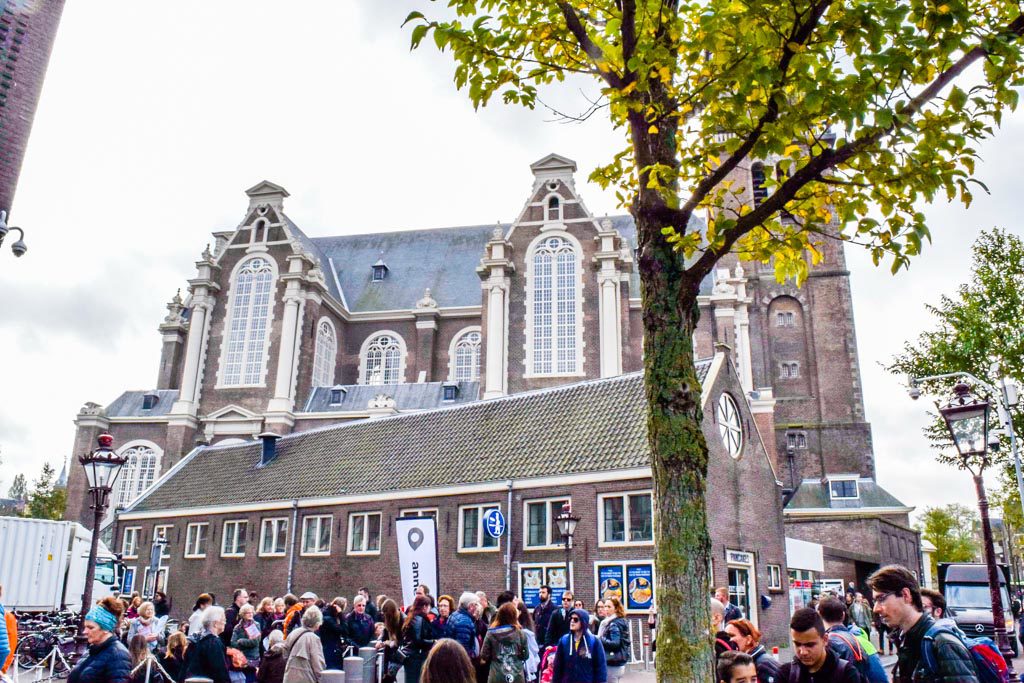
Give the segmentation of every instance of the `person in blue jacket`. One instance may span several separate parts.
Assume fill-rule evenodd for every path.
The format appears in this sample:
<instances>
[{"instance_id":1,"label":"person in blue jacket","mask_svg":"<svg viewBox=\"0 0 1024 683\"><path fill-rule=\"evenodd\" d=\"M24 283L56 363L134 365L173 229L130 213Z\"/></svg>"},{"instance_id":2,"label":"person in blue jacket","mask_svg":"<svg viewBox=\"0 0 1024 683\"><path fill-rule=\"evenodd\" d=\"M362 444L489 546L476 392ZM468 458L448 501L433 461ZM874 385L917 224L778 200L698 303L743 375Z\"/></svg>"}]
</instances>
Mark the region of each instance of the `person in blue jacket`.
<instances>
[{"instance_id":1,"label":"person in blue jacket","mask_svg":"<svg viewBox=\"0 0 1024 683\"><path fill-rule=\"evenodd\" d=\"M0 603L0 669L2 669L4 664L11 653L6 625L6 611L1 601ZM2 599L2 585L0 585L0 599Z\"/></svg>"},{"instance_id":2,"label":"person in blue jacket","mask_svg":"<svg viewBox=\"0 0 1024 683\"><path fill-rule=\"evenodd\" d=\"M89 655L79 663L69 676L69 683L129 683L131 676L131 658L127 649L115 634L125 608L124 603L114 597L107 597L89 610L84 619L84 630L89 646Z\"/></svg>"},{"instance_id":3,"label":"person in blue jacket","mask_svg":"<svg viewBox=\"0 0 1024 683\"><path fill-rule=\"evenodd\" d=\"M570 631L559 640L556 654L553 683L607 683L607 670L606 657L601 641L588 631L589 615L584 609L574 609L570 616L569 623Z\"/></svg>"}]
</instances>

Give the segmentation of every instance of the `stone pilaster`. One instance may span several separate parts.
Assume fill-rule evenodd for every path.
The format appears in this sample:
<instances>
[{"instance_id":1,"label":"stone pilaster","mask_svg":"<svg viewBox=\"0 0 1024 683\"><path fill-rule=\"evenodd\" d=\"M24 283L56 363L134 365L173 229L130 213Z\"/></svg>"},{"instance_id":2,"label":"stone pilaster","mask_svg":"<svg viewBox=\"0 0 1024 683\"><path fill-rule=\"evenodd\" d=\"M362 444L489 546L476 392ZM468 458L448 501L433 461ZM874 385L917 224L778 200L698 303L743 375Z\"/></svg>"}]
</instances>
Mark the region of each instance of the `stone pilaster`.
<instances>
[{"instance_id":1,"label":"stone pilaster","mask_svg":"<svg viewBox=\"0 0 1024 683\"><path fill-rule=\"evenodd\" d=\"M210 315L213 309L216 295L220 288L219 281L220 268L208 248L204 251L202 260L196 263L197 277L189 281L192 298L190 305L191 312L179 398L172 407L170 417L170 424L188 424L195 428L199 397L210 324Z\"/></svg>"},{"instance_id":2,"label":"stone pilaster","mask_svg":"<svg viewBox=\"0 0 1024 683\"><path fill-rule=\"evenodd\" d=\"M593 259L597 272L597 279L599 294L600 370L602 377L616 376L622 374L622 309L620 299L620 285L626 277L632 261L627 250L620 248L621 238L618 232L614 229L610 220L606 218L601 223L601 228L596 238L599 243L599 248Z\"/></svg>"},{"instance_id":3,"label":"stone pilaster","mask_svg":"<svg viewBox=\"0 0 1024 683\"><path fill-rule=\"evenodd\" d=\"M440 311L437 303L431 295L431 290L427 288L422 298L416 303L416 307L412 310L415 320L416 333L415 372L416 382L422 376L424 381L429 382L434 381L436 339L439 326Z\"/></svg>"},{"instance_id":4,"label":"stone pilaster","mask_svg":"<svg viewBox=\"0 0 1024 683\"><path fill-rule=\"evenodd\" d=\"M508 344L508 295L511 283L510 277L515 269L511 257L512 244L505 239L501 226L496 226L477 271L483 281L482 286L485 293L484 315L486 319L484 342L485 346L484 399L505 395L508 390L507 356Z\"/></svg>"},{"instance_id":5,"label":"stone pilaster","mask_svg":"<svg viewBox=\"0 0 1024 683\"><path fill-rule=\"evenodd\" d=\"M188 331L188 324L183 315L185 309L179 291L167 305L168 314L159 328L162 338L162 345L161 358L156 389L180 389L180 383L185 345Z\"/></svg>"}]
</instances>

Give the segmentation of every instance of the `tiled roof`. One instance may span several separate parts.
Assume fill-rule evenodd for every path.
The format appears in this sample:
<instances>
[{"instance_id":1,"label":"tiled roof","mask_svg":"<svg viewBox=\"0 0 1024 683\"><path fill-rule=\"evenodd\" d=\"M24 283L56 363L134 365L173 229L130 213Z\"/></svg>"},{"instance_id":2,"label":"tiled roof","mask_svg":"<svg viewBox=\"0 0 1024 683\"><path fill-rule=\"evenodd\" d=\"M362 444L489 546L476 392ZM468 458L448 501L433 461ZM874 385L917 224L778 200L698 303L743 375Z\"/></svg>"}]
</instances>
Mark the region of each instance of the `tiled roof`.
<instances>
[{"instance_id":1,"label":"tiled roof","mask_svg":"<svg viewBox=\"0 0 1024 683\"><path fill-rule=\"evenodd\" d=\"M300 412L342 412L365 411L369 401L382 394L394 399L398 411L432 409L474 401L479 398L479 382L426 382L379 385L340 385L333 387L315 387ZM444 385L454 384L457 388L455 401L443 401ZM342 388L342 401L338 404L331 404L331 389Z\"/></svg>"},{"instance_id":2,"label":"tiled roof","mask_svg":"<svg viewBox=\"0 0 1024 683\"><path fill-rule=\"evenodd\" d=\"M179 394L179 390L148 390L144 391L126 391L105 408L108 417L157 417L167 415ZM151 410L144 410L142 406L144 397L150 394L158 395L158 401Z\"/></svg>"},{"instance_id":3,"label":"tiled roof","mask_svg":"<svg viewBox=\"0 0 1024 683\"><path fill-rule=\"evenodd\" d=\"M868 478L858 478L859 499L850 500L830 500L828 484L816 479L807 479L803 480L795 495L786 506L786 510L815 509L830 509L834 510L906 507L904 503L885 490L872 479Z\"/></svg>"},{"instance_id":4,"label":"tiled roof","mask_svg":"<svg viewBox=\"0 0 1024 683\"><path fill-rule=\"evenodd\" d=\"M259 443L203 449L139 500L129 511L146 511L223 505L223 491L232 490L231 504L330 496L363 494L545 476L626 469L650 465L646 428L646 409L641 372L590 381L452 407L349 423L286 436L277 441L277 458L261 468ZM697 363L705 379L711 360ZM237 487L238 476L244 475L246 486Z\"/></svg>"}]
</instances>

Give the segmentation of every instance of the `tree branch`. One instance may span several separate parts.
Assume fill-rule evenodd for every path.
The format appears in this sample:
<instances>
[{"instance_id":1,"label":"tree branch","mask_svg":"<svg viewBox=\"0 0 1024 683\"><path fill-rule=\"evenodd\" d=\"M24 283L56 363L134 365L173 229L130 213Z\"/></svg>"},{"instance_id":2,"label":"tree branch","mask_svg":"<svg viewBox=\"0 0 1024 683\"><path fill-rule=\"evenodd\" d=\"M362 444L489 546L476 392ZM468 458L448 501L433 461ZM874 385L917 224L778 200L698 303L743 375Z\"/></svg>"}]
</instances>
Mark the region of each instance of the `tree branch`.
<instances>
[{"instance_id":1,"label":"tree branch","mask_svg":"<svg viewBox=\"0 0 1024 683\"><path fill-rule=\"evenodd\" d=\"M628 84L622 77L607 68L607 61L601 49L592 41L587 33L586 28L571 5L564 0L559 0L557 4L566 20L567 27L576 39L583 51L588 55L601 76L608 84L617 89L622 89ZM606 64L605 68L601 68L602 63Z\"/></svg>"},{"instance_id":2,"label":"tree branch","mask_svg":"<svg viewBox=\"0 0 1024 683\"><path fill-rule=\"evenodd\" d=\"M622 0L622 15L621 26L624 79L627 83L631 82L635 79L636 75L628 66L629 61L633 57L636 47L636 13L635 0Z\"/></svg>"}]
</instances>

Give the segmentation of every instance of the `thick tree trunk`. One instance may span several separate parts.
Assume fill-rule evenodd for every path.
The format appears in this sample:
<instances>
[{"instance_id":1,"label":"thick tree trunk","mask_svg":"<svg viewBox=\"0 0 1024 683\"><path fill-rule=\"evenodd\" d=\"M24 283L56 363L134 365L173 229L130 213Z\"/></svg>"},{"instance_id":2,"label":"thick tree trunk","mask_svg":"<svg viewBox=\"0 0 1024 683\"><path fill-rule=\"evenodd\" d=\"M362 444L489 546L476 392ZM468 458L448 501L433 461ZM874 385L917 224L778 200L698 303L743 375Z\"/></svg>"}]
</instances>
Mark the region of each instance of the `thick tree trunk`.
<instances>
[{"instance_id":1,"label":"thick tree trunk","mask_svg":"<svg viewBox=\"0 0 1024 683\"><path fill-rule=\"evenodd\" d=\"M643 298L645 387L648 406L648 428L654 483L657 600L659 609L659 628L657 636L657 673L659 681L704 683L715 680L709 608L709 563L710 543L705 502L708 449L702 432L701 387L695 369L693 335L699 315L696 298L700 284L682 270L682 259L662 237L660 224L640 206L634 211L641 245L640 268Z\"/></svg>"}]
</instances>

